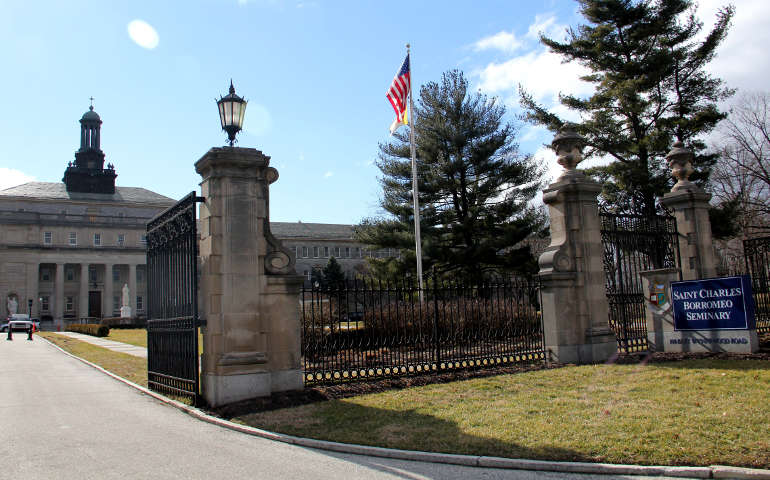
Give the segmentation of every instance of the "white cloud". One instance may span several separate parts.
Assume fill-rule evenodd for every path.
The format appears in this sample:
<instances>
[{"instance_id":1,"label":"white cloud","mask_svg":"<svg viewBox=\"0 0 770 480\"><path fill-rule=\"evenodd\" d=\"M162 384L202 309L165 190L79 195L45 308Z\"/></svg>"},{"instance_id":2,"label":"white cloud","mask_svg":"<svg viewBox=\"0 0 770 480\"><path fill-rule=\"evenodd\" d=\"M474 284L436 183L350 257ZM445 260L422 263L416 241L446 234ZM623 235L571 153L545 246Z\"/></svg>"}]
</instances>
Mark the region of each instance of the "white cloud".
<instances>
[{"instance_id":1,"label":"white cloud","mask_svg":"<svg viewBox=\"0 0 770 480\"><path fill-rule=\"evenodd\" d=\"M1 190L36 180L34 177L18 170L8 168L0 167L0 190Z\"/></svg>"},{"instance_id":2,"label":"white cloud","mask_svg":"<svg viewBox=\"0 0 770 480\"><path fill-rule=\"evenodd\" d=\"M157 47L159 43L159 36L155 29L149 24L143 20L139 19L135 19L128 23L127 28L128 33L131 40L141 47L147 49L153 49Z\"/></svg>"},{"instance_id":3,"label":"white cloud","mask_svg":"<svg viewBox=\"0 0 770 480\"><path fill-rule=\"evenodd\" d=\"M523 42L516 38L515 33L502 31L491 36L485 37L475 42L473 46L476 51L495 49L508 53L513 52L519 49L524 45Z\"/></svg>"},{"instance_id":4,"label":"white cloud","mask_svg":"<svg viewBox=\"0 0 770 480\"><path fill-rule=\"evenodd\" d=\"M526 37L538 41L541 33L548 37L559 41L563 41L566 35L567 26L563 24L558 24L555 16L551 14L537 14L533 23L529 27Z\"/></svg>"},{"instance_id":5,"label":"white cloud","mask_svg":"<svg viewBox=\"0 0 770 480\"><path fill-rule=\"evenodd\" d=\"M576 63L561 63L561 57L542 48L514 57L501 63L491 62L479 72L480 82L479 87L489 93L516 92L520 84L539 101L555 100L560 92L580 95L587 94L593 91L593 87L578 77L589 73L587 69Z\"/></svg>"},{"instance_id":6,"label":"white cloud","mask_svg":"<svg viewBox=\"0 0 770 480\"><path fill-rule=\"evenodd\" d=\"M322 176L325 178L329 178L333 176L333 172L329 171L328 171Z\"/></svg>"},{"instance_id":7,"label":"white cloud","mask_svg":"<svg viewBox=\"0 0 770 480\"><path fill-rule=\"evenodd\" d=\"M552 183L562 174L564 170L562 166L558 164L556 154L552 149L542 145L533 155L535 162L540 165L545 167L545 171L544 180L548 183Z\"/></svg>"}]
</instances>

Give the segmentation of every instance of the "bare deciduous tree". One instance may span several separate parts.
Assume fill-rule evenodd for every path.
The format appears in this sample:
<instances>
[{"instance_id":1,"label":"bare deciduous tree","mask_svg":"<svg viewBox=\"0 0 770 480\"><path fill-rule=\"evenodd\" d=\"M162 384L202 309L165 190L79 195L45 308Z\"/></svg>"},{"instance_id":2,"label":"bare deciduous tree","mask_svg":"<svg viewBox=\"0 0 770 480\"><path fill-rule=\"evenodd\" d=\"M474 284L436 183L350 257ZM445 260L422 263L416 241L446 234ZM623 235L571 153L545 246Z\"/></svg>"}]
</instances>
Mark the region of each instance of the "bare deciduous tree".
<instances>
[{"instance_id":1,"label":"bare deciduous tree","mask_svg":"<svg viewBox=\"0 0 770 480\"><path fill-rule=\"evenodd\" d=\"M744 238L770 233L770 92L744 94L739 96L728 117L721 125L722 142L719 148L720 158L711 178L714 195L719 202L738 202L740 214L737 220Z\"/></svg>"}]
</instances>

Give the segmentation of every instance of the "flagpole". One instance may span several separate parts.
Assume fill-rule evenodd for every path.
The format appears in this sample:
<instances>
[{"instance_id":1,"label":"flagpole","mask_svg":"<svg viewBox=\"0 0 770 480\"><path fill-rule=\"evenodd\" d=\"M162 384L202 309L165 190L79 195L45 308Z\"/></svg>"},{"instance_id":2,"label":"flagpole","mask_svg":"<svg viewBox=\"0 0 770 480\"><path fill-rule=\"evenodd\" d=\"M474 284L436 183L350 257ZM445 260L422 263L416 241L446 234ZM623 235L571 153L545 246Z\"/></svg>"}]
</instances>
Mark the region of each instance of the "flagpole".
<instances>
[{"instance_id":1,"label":"flagpole","mask_svg":"<svg viewBox=\"0 0 770 480\"><path fill-rule=\"evenodd\" d=\"M410 62L409 69L410 74L409 91L410 106L409 107L409 114L411 118L408 119L410 130L410 149L411 155L413 206L414 212L416 253L417 269L417 273L419 285L419 299L421 304L424 303L423 288L422 259L420 225L420 215L418 195L418 189L414 135L415 125L415 115L412 90L412 84L414 79L413 72L411 65L410 44L406 44L408 57Z\"/></svg>"}]
</instances>

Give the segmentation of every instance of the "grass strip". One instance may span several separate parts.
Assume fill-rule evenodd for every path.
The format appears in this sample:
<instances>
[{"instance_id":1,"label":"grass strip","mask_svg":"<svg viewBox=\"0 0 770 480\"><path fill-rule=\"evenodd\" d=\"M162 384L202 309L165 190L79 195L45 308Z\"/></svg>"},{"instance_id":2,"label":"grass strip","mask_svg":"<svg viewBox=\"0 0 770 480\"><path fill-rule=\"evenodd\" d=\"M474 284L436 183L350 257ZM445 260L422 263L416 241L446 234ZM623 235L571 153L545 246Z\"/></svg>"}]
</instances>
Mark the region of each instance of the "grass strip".
<instances>
[{"instance_id":1,"label":"grass strip","mask_svg":"<svg viewBox=\"0 0 770 480\"><path fill-rule=\"evenodd\" d=\"M677 362L629 365L578 366L431 385L343 399L236 417L235 421L278 432L326 440L403 449L550 460L622 463L646 465L705 465L720 464L761 468L770 468L770 392L770 362L761 360L722 359L696 359Z\"/></svg>"},{"instance_id":2,"label":"grass strip","mask_svg":"<svg viewBox=\"0 0 770 480\"><path fill-rule=\"evenodd\" d=\"M106 349L62 335L51 332L39 332L38 335L55 344L70 353L100 366L106 370L139 385L147 387L147 360L142 358Z\"/></svg>"},{"instance_id":3,"label":"grass strip","mask_svg":"<svg viewBox=\"0 0 770 480\"><path fill-rule=\"evenodd\" d=\"M116 329L112 328L107 339L137 346L147 348L147 329ZM198 333L198 343L199 355L201 355L203 351L203 339L199 328Z\"/></svg>"},{"instance_id":4,"label":"grass strip","mask_svg":"<svg viewBox=\"0 0 770 480\"><path fill-rule=\"evenodd\" d=\"M147 348L147 333L146 329L120 329L112 328L107 339L137 346Z\"/></svg>"}]
</instances>

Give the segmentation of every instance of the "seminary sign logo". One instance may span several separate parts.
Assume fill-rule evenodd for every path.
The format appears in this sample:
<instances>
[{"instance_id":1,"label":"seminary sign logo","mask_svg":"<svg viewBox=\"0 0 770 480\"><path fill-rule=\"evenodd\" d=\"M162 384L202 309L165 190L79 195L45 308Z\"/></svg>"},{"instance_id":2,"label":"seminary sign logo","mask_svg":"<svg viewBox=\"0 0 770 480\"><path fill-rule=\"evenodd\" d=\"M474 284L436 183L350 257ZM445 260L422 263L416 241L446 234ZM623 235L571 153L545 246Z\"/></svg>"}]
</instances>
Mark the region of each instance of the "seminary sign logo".
<instances>
[{"instance_id":1,"label":"seminary sign logo","mask_svg":"<svg viewBox=\"0 0 770 480\"><path fill-rule=\"evenodd\" d=\"M751 287L750 277L744 275L740 276L671 283L675 330L746 329L755 329L753 298Z\"/></svg>"},{"instance_id":2,"label":"seminary sign logo","mask_svg":"<svg viewBox=\"0 0 770 480\"><path fill-rule=\"evenodd\" d=\"M651 280L648 287L648 292L646 299L648 308L655 314L662 314L665 312L670 310L671 306L669 296L666 291L666 284L656 282Z\"/></svg>"},{"instance_id":3,"label":"seminary sign logo","mask_svg":"<svg viewBox=\"0 0 770 480\"><path fill-rule=\"evenodd\" d=\"M665 309L667 306L668 301L667 301L665 289L665 285L653 282L649 282L649 300L651 304L661 309Z\"/></svg>"}]
</instances>

